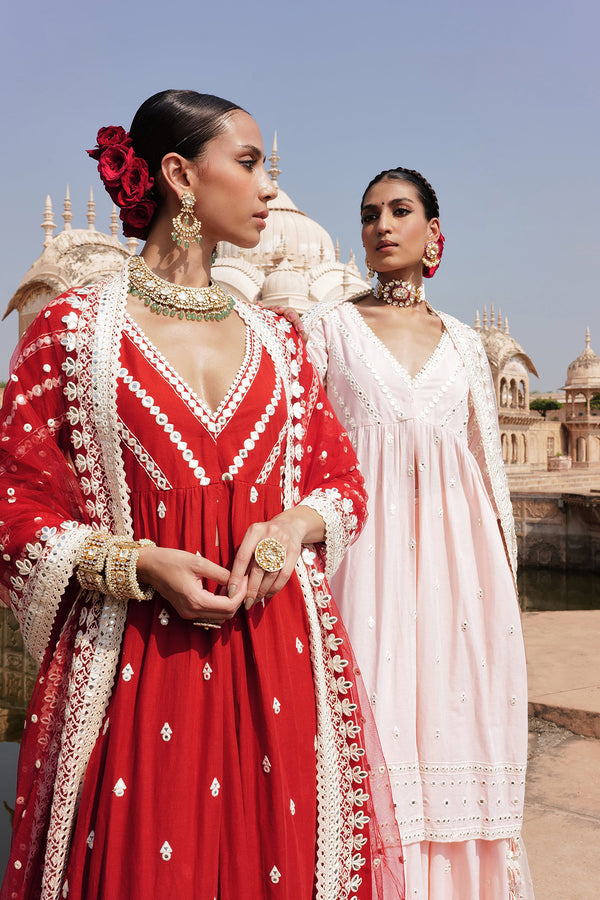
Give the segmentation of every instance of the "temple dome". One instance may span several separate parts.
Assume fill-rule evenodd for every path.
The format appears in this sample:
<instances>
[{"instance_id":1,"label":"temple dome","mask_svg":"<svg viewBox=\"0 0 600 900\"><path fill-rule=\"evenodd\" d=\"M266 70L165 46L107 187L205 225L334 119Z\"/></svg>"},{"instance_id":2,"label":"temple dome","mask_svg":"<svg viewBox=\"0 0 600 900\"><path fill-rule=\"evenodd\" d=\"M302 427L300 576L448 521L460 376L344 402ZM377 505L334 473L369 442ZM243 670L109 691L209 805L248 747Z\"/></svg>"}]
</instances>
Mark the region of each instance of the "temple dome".
<instances>
[{"instance_id":1,"label":"temple dome","mask_svg":"<svg viewBox=\"0 0 600 900\"><path fill-rule=\"evenodd\" d=\"M582 353L568 366L566 388L600 388L600 359L591 348L590 343L590 331L587 327L586 334L586 346Z\"/></svg>"},{"instance_id":2,"label":"temple dome","mask_svg":"<svg viewBox=\"0 0 600 900\"><path fill-rule=\"evenodd\" d=\"M134 251L138 242L130 238L126 246L120 243L117 236L119 225L115 207L111 217L111 236L95 230L95 205L91 189L87 213L88 229L73 229L71 225L72 215L68 186L63 211L64 230L53 237L55 227L50 197L47 197L42 226L46 236L42 253L29 269L9 303L3 317L16 309L19 313L19 334L23 333L44 305L58 295L75 286L87 286L107 277L120 269L124 262Z\"/></svg>"},{"instance_id":3,"label":"temple dome","mask_svg":"<svg viewBox=\"0 0 600 900\"><path fill-rule=\"evenodd\" d=\"M535 365L519 343L510 335L507 317L503 319L499 310L497 321L492 304L489 323L485 309L482 326L477 312L474 329L479 333L492 369L502 372L510 361L519 361L529 373L538 376Z\"/></svg>"},{"instance_id":4,"label":"temple dome","mask_svg":"<svg viewBox=\"0 0 600 900\"><path fill-rule=\"evenodd\" d=\"M309 288L306 278L298 272L286 257L271 273L267 275L262 287L261 300L265 306L289 306L298 310L305 310L310 306L309 299Z\"/></svg>"},{"instance_id":5,"label":"temple dome","mask_svg":"<svg viewBox=\"0 0 600 900\"><path fill-rule=\"evenodd\" d=\"M336 258L336 251L331 237L322 226L299 210L288 194L279 187L277 178L282 172L276 167L278 162L276 136L270 158L272 164L269 173L274 185L278 188L278 196L267 203L269 214L258 245L250 249L242 249L225 242L219 244L219 257L241 257L262 268L269 267L273 269L282 263L285 258L297 271L307 271L324 262L334 262Z\"/></svg>"}]
</instances>

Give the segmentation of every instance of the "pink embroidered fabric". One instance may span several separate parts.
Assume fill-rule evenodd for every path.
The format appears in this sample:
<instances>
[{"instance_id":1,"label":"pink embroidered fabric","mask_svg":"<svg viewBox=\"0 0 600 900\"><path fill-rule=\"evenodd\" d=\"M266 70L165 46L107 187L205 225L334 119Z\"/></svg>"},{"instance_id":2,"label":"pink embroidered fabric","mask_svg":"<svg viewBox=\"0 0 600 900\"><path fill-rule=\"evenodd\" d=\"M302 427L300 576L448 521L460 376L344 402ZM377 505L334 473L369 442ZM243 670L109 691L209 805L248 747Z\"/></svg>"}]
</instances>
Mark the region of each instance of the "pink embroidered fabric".
<instances>
[{"instance_id":1,"label":"pink embroidered fabric","mask_svg":"<svg viewBox=\"0 0 600 900\"><path fill-rule=\"evenodd\" d=\"M350 435L366 480L369 516L364 531L332 578L375 714L388 767L405 854L407 898L508 898L507 841L519 837L522 819L527 747L527 700L525 658L515 586L495 512L471 446L480 444L464 362L446 329L428 363L412 378L370 329L353 303L346 302L308 320L310 353L322 377L334 409ZM435 876L451 869L455 851L464 860L483 856L500 864L496 884L505 886L497 893L483 892L489 871L481 875L481 893L472 892L463 879L453 881ZM423 866L429 872L429 846L438 848L430 855L444 864L431 864L432 880L423 877ZM484 840L486 847L464 858L464 848Z\"/></svg>"}]
</instances>

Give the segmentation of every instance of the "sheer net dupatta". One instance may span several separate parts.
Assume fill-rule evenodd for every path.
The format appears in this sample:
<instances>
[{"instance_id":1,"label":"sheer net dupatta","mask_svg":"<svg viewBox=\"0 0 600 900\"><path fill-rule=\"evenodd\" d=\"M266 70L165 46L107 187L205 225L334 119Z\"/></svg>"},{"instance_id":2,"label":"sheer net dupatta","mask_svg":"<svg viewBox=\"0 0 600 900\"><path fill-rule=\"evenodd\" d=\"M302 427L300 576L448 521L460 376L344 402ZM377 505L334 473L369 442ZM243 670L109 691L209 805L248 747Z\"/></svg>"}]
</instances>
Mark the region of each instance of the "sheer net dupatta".
<instances>
[{"instance_id":1,"label":"sheer net dupatta","mask_svg":"<svg viewBox=\"0 0 600 900\"><path fill-rule=\"evenodd\" d=\"M405 885L401 839L396 819L389 777L377 729L366 689L354 653L349 651L362 718L363 737L368 775L368 799L364 805L365 815L369 816L368 830L371 855L370 866L372 882L371 896L380 900L405 900ZM346 646L350 647L350 640L340 620L341 632L346 635Z\"/></svg>"},{"instance_id":2,"label":"sheer net dupatta","mask_svg":"<svg viewBox=\"0 0 600 900\"><path fill-rule=\"evenodd\" d=\"M43 318L36 321L15 352L11 367L11 375L4 395L0 426L0 600L11 607L19 622L28 651L41 663L55 625L60 629L69 611L60 609L63 594L67 593L70 607L77 592L70 584L78 548L90 529L91 519L75 472L77 460L73 458L68 433L68 417L60 343Z\"/></svg>"}]
</instances>

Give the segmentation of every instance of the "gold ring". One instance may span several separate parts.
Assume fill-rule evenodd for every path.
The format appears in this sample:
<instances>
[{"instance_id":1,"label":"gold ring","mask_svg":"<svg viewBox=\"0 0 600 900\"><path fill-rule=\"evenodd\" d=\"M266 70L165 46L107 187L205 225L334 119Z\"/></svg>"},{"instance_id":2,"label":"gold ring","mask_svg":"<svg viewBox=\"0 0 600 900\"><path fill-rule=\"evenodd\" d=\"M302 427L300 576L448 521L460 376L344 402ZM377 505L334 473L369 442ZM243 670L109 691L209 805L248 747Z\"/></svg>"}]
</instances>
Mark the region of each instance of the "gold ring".
<instances>
[{"instance_id":1,"label":"gold ring","mask_svg":"<svg viewBox=\"0 0 600 900\"><path fill-rule=\"evenodd\" d=\"M261 568L270 573L274 573L280 571L286 563L286 549L278 540L271 538L264 538L257 545L254 554L256 561Z\"/></svg>"},{"instance_id":2,"label":"gold ring","mask_svg":"<svg viewBox=\"0 0 600 900\"><path fill-rule=\"evenodd\" d=\"M190 623L197 627L201 627L206 630L215 629L220 629L222 626L219 624L207 621L201 620L195 620Z\"/></svg>"}]
</instances>

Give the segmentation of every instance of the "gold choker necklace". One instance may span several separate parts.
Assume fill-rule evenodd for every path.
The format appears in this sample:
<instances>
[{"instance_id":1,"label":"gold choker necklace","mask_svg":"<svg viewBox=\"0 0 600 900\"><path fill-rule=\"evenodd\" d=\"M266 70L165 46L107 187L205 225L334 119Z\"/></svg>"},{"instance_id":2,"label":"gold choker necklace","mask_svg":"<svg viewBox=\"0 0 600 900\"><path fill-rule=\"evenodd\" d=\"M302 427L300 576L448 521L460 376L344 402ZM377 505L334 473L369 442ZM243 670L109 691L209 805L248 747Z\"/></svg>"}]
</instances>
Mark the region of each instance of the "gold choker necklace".
<instances>
[{"instance_id":1,"label":"gold choker necklace","mask_svg":"<svg viewBox=\"0 0 600 900\"><path fill-rule=\"evenodd\" d=\"M133 256L128 263L128 292L141 298L152 313L163 316L185 318L192 321L213 320L221 320L227 317L234 307L235 301L221 286L214 282L203 288L184 287L167 281L154 274L141 256Z\"/></svg>"},{"instance_id":2,"label":"gold choker necklace","mask_svg":"<svg viewBox=\"0 0 600 900\"><path fill-rule=\"evenodd\" d=\"M425 290L422 285L417 287L407 281L393 280L383 284L378 279L373 293L378 300L382 300L393 306L402 307L414 307L425 300Z\"/></svg>"}]
</instances>

